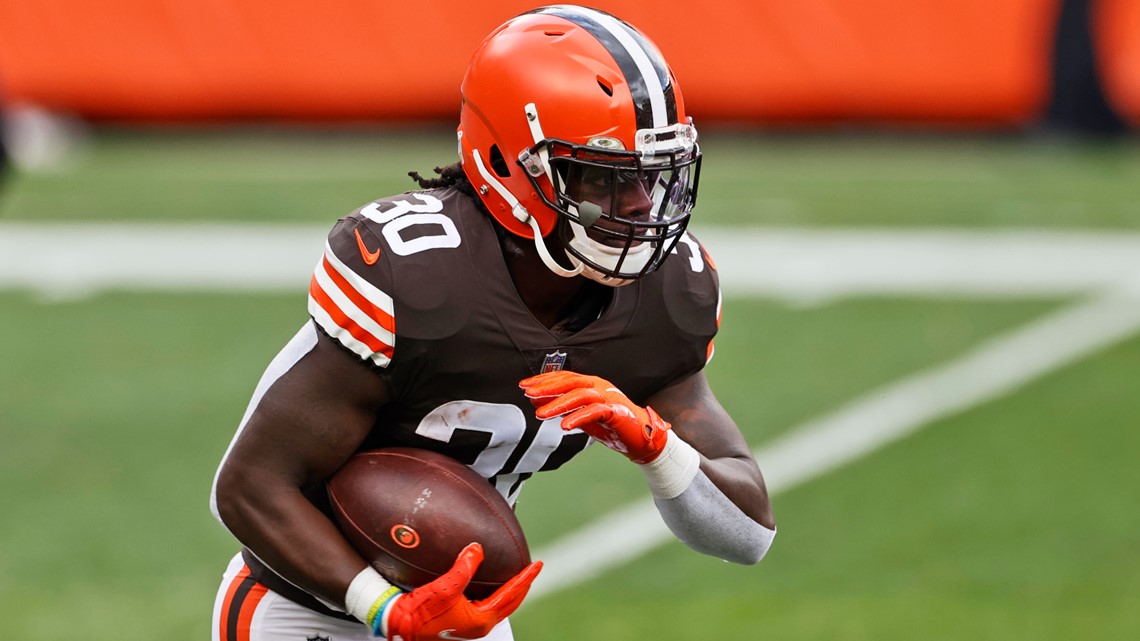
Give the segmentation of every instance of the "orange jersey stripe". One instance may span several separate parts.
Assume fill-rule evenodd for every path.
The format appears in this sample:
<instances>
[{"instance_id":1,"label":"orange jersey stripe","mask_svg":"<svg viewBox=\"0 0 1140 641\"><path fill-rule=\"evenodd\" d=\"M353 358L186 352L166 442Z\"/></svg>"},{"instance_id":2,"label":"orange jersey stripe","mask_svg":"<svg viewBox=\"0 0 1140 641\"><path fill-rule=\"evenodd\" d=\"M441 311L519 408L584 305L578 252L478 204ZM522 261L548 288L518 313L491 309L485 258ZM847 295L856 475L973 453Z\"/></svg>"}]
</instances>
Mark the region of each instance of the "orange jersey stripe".
<instances>
[{"instance_id":1,"label":"orange jersey stripe","mask_svg":"<svg viewBox=\"0 0 1140 641\"><path fill-rule=\"evenodd\" d=\"M374 304L356 290L329 262L326 257L322 257L322 265L325 271L337 286L358 308L375 321L382 327L395 334L395 319L384 310Z\"/></svg>"},{"instance_id":2,"label":"orange jersey stripe","mask_svg":"<svg viewBox=\"0 0 1140 641\"><path fill-rule=\"evenodd\" d=\"M241 570L234 578L227 589L222 605L219 619L220 637L223 641L227 641L227 626L229 619L231 605L235 595L243 580L249 576L250 570L248 566L244 566Z\"/></svg>"},{"instance_id":3,"label":"orange jersey stripe","mask_svg":"<svg viewBox=\"0 0 1140 641\"><path fill-rule=\"evenodd\" d=\"M708 251L701 244L701 249L705 259L709 266L715 271L717 270L716 265Z\"/></svg>"},{"instance_id":4,"label":"orange jersey stripe","mask_svg":"<svg viewBox=\"0 0 1140 641\"><path fill-rule=\"evenodd\" d=\"M320 286L315 277L311 279L309 294L318 304L333 320L339 326L349 332L351 336L365 345L374 352L382 354L391 358L394 348L374 336L346 315L335 303Z\"/></svg>"},{"instance_id":5,"label":"orange jersey stripe","mask_svg":"<svg viewBox=\"0 0 1140 641\"><path fill-rule=\"evenodd\" d=\"M238 616L237 631L238 635L236 641L250 641L250 631L253 615L259 603L268 591L266 587L258 583L251 588L242 602Z\"/></svg>"}]
</instances>

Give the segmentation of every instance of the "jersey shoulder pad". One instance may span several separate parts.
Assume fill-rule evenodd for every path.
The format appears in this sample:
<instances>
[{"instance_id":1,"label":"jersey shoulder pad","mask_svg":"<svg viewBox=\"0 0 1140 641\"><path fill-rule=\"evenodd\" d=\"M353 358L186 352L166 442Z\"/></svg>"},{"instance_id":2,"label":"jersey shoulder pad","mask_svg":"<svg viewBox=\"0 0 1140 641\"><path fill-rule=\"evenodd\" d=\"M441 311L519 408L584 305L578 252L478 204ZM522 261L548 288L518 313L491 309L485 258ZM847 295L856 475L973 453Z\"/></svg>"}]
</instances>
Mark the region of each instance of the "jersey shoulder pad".
<instances>
[{"instance_id":1,"label":"jersey shoulder pad","mask_svg":"<svg viewBox=\"0 0 1140 641\"><path fill-rule=\"evenodd\" d=\"M721 315L722 298L716 266L705 247L690 233L685 232L673 253L660 269L665 272L662 277L664 306L677 331L706 349L706 363L712 354L712 341L719 328Z\"/></svg>"},{"instance_id":2,"label":"jersey shoulder pad","mask_svg":"<svg viewBox=\"0 0 1140 641\"><path fill-rule=\"evenodd\" d=\"M695 330L706 327L719 316L720 296L719 278L714 263L705 247L690 233L686 232L681 238L670 257L662 266L664 289L663 293L670 315L681 325Z\"/></svg>"},{"instance_id":3,"label":"jersey shoulder pad","mask_svg":"<svg viewBox=\"0 0 1140 641\"><path fill-rule=\"evenodd\" d=\"M401 325L408 328L408 311L428 307L447 307L448 288L455 288L454 275L468 272L463 263L465 252L435 250L452 250L460 246L460 218L464 213L453 189L411 192L370 202L338 221L328 235L323 256L315 268L309 291L309 313L322 330L358 356L380 367L389 366L395 350L397 311L402 315ZM429 274L450 274L450 278L430 278Z\"/></svg>"}]
</instances>

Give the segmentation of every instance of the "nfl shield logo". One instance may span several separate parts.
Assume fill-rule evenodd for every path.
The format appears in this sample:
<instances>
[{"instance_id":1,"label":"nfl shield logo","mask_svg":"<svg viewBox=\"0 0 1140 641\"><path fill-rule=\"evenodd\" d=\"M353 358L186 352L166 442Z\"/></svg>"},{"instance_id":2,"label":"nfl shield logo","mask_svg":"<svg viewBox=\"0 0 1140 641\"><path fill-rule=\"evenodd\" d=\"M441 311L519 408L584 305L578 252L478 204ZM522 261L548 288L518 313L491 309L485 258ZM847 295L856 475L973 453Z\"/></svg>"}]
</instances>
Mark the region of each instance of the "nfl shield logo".
<instances>
[{"instance_id":1,"label":"nfl shield logo","mask_svg":"<svg viewBox=\"0 0 1140 641\"><path fill-rule=\"evenodd\" d=\"M545 356L540 373L544 374L553 371L563 370L568 355L564 352L558 352L556 351Z\"/></svg>"}]
</instances>

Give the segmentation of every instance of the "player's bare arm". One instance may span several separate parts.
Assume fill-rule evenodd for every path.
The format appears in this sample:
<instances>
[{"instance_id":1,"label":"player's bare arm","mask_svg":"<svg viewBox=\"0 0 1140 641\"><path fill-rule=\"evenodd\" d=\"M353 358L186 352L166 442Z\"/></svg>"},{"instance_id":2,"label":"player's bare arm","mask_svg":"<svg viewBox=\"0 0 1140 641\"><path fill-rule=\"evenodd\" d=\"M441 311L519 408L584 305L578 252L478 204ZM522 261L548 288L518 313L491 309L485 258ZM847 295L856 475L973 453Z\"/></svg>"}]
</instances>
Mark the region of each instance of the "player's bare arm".
<instances>
[{"instance_id":1,"label":"player's bare arm","mask_svg":"<svg viewBox=\"0 0 1140 641\"><path fill-rule=\"evenodd\" d=\"M661 516L676 537L697 551L742 564L754 564L764 557L776 533L762 478L737 428L718 405L699 371L649 398L682 423L679 431L651 405L639 406L607 379L570 371L554 371L520 380L520 386L535 406L537 418L546 420L558 417L563 430L580 429L602 444L640 466ZM687 441L685 435L696 440L696 444Z\"/></svg>"},{"instance_id":2,"label":"player's bare arm","mask_svg":"<svg viewBox=\"0 0 1140 641\"><path fill-rule=\"evenodd\" d=\"M349 583L367 564L345 540L332 522L303 495L302 488L322 484L352 455L373 426L376 410L387 400L388 390L382 379L359 360L314 329L317 344L268 389L237 438L219 473L216 501L220 518L229 530L274 571L330 603L342 605Z\"/></svg>"},{"instance_id":3,"label":"player's bare arm","mask_svg":"<svg viewBox=\"0 0 1140 641\"><path fill-rule=\"evenodd\" d=\"M760 470L742 434L733 420L715 397L704 373L700 371L650 397L646 403L670 422L675 433L696 450L701 456L700 468L708 477L737 507L754 520L770 529L776 527L765 483Z\"/></svg>"},{"instance_id":4,"label":"player's bare arm","mask_svg":"<svg viewBox=\"0 0 1140 641\"><path fill-rule=\"evenodd\" d=\"M323 490L326 481L355 453L374 426L376 413L390 398L388 386L369 366L308 325L282 354L301 341L309 348L265 391L220 468L216 491L218 516L233 534L274 572L313 595L348 612L372 628L376 636L396 636L412 641L434 637L443 630L459 631L465 638L482 637L518 607L542 565L534 562L483 601L471 602L463 596L463 587L471 580L482 559L482 549L471 545L460 554L450 572L407 593L380 576L343 537L331 520L305 497L305 489Z\"/></svg>"}]
</instances>

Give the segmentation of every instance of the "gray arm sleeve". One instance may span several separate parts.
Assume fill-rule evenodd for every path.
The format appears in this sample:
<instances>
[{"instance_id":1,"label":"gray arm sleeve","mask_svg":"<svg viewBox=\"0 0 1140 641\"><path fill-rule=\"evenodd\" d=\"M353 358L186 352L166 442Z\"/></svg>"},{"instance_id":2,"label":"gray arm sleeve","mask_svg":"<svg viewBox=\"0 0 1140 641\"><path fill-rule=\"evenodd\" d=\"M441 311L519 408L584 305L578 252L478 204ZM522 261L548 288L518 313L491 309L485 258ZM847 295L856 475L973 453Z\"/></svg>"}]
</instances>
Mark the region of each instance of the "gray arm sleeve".
<instances>
[{"instance_id":1,"label":"gray arm sleeve","mask_svg":"<svg viewBox=\"0 0 1140 641\"><path fill-rule=\"evenodd\" d=\"M677 538L693 550L732 562L743 564L756 564L763 558L770 546L776 533L753 520L728 499L703 472L698 471L689 486L675 498L655 498L654 502L665 523Z\"/></svg>"}]
</instances>

